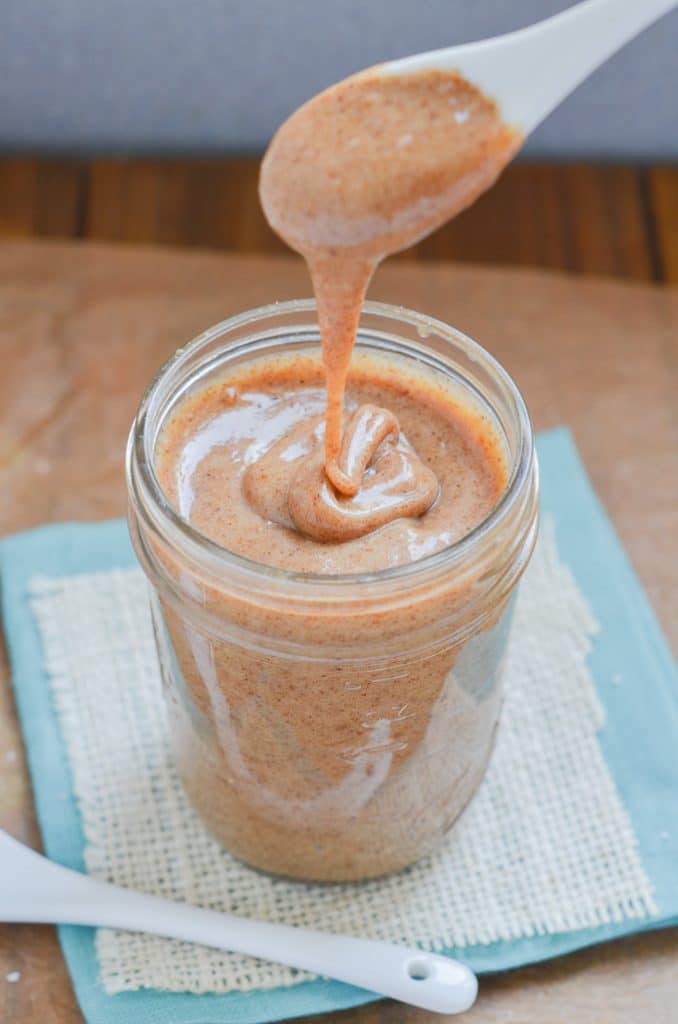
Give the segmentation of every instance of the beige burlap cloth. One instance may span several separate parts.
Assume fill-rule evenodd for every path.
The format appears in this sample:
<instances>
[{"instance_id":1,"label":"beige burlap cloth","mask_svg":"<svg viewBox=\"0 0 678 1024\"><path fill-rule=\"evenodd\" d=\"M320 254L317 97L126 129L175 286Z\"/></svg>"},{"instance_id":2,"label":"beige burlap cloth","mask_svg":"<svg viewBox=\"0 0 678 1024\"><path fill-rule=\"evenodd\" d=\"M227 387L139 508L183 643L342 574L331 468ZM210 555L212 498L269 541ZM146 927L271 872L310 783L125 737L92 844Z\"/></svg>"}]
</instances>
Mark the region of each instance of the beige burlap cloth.
<instances>
[{"instance_id":1,"label":"beige burlap cloth","mask_svg":"<svg viewBox=\"0 0 678 1024\"><path fill-rule=\"evenodd\" d=\"M188 803L172 766L144 578L138 569L32 581L32 605L39 624L53 696L67 750L86 841L84 854L87 870L96 877L170 898L253 917L441 949L575 930L625 918L643 918L655 912L651 886L640 861L630 820L619 798L596 737L604 718L586 661L597 626L567 566L559 559L552 529L546 524L519 595L506 672L506 698L495 752L482 789L438 853L403 873L373 882L336 886L307 885L262 876L230 858L206 833ZM103 985L109 994L144 987L199 993L293 985L306 977L286 967L161 938L100 929L96 941Z\"/></svg>"}]
</instances>

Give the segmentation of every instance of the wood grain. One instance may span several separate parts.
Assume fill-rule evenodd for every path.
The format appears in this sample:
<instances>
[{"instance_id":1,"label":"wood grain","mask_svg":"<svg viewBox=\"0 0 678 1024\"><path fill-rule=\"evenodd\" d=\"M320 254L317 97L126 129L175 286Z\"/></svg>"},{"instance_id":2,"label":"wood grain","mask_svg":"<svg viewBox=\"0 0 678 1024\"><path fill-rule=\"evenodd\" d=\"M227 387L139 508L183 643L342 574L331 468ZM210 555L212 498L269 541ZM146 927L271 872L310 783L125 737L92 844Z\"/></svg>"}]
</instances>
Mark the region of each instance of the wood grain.
<instances>
[{"instance_id":1,"label":"wood grain","mask_svg":"<svg viewBox=\"0 0 678 1024\"><path fill-rule=\"evenodd\" d=\"M80 213L85 190L86 168L76 160L49 160L34 158L5 158L0 160L0 237L77 237L81 230Z\"/></svg>"},{"instance_id":2,"label":"wood grain","mask_svg":"<svg viewBox=\"0 0 678 1024\"><path fill-rule=\"evenodd\" d=\"M84 234L93 239L164 244L255 252L284 252L286 247L267 225L260 208L257 192L258 160L241 159L232 161L198 160L96 160L89 167L89 183Z\"/></svg>"},{"instance_id":3,"label":"wood grain","mask_svg":"<svg viewBox=\"0 0 678 1024\"><path fill-rule=\"evenodd\" d=\"M652 221L655 233L655 243L661 263L662 277L667 283L678 284L678 167L667 167L650 168L647 173L648 182L649 204L653 214Z\"/></svg>"},{"instance_id":4,"label":"wood grain","mask_svg":"<svg viewBox=\"0 0 678 1024\"><path fill-rule=\"evenodd\" d=\"M466 212L397 259L439 260L563 269L635 280L678 280L678 169L606 165L520 163L510 166L495 187ZM282 253L286 249L264 221L257 197L258 158L186 159L100 159L88 161L55 161L46 159L0 160L0 236L63 237L219 249L252 253Z\"/></svg>"},{"instance_id":5,"label":"wood grain","mask_svg":"<svg viewBox=\"0 0 678 1024\"><path fill-rule=\"evenodd\" d=\"M511 166L495 187L467 211L402 256L408 258L530 265L647 280L654 276L647 236L640 173L631 168L576 165L519 166ZM257 194L258 160L223 162L214 161L97 161L91 167L86 226L87 238L151 242L232 249L247 252L280 252L285 248L268 227L261 212Z\"/></svg>"},{"instance_id":6,"label":"wood grain","mask_svg":"<svg viewBox=\"0 0 678 1024\"><path fill-rule=\"evenodd\" d=\"M159 364L183 341L224 316L269 301L309 292L303 266L291 259L176 252L134 247L17 242L0 245L0 349L4 356L0 387L0 460L4 479L0 495L0 535L44 522L73 518L100 519L125 513L122 450L127 429L144 386ZM415 307L457 324L490 348L518 380L538 430L565 422L572 429L596 489L606 505L676 652L678 641L678 294L668 289L541 272L453 267L433 263L388 265L377 274L371 296ZM474 1024L625 1024L674 1022L678 997L678 933L666 931L588 950L565 959L482 980L480 1000L468 1018ZM51 928L0 927L0 1020L5 1024L80 1024L81 1019ZM37 847L39 842L5 662L0 662L0 825ZM384 1001L361 1009L322 1018L344 1024L428 1024L444 1019ZM5 983L6 974L21 970L18 984Z\"/></svg>"},{"instance_id":7,"label":"wood grain","mask_svg":"<svg viewBox=\"0 0 678 1024\"><path fill-rule=\"evenodd\" d=\"M418 253L425 258L544 267L642 280L653 279L653 270L648 243L640 173L633 168L578 165L516 165L472 207L418 245Z\"/></svg>"}]
</instances>

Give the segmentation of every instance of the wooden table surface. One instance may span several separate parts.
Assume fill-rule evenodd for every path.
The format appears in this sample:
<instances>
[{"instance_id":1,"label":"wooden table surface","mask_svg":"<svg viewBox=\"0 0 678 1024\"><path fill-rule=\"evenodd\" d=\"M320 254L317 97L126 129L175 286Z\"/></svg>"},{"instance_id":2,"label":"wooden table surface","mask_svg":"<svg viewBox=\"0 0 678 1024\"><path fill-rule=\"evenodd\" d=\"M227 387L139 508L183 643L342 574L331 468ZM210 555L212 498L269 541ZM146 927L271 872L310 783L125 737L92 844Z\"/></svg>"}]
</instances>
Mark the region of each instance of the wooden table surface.
<instances>
[{"instance_id":1,"label":"wooden table surface","mask_svg":"<svg viewBox=\"0 0 678 1024\"><path fill-rule=\"evenodd\" d=\"M394 261L378 274L370 296L425 310L467 330L496 354L521 385L538 430L563 422L571 427L598 492L606 504L676 653L678 642L678 294L665 288L530 271L421 264L437 257L560 268L650 282L678 282L678 171L670 168L578 167L512 167L497 188L457 221L407 255L418 263ZM125 503L122 456L126 432L143 387L160 362L179 344L208 324L249 306L310 292L303 270L295 260L171 251L138 247L26 241L0 243L0 535L48 521L123 515ZM0 237L103 239L273 252L281 248L258 216L254 161L57 161L0 159ZM467 1019L475 1024L668 1024L678 1018L678 933L664 932L621 941L541 965L482 980L480 1000ZM0 1020L5 1024L74 1024L82 1022L52 928L0 925ZM0 825L37 848L39 839L5 661L0 658ZM440 1017L384 1002L330 1016L339 1024L431 1024ZM22 975L15 985L4 980L14 970Z\"/></svg>"}]
</instances>

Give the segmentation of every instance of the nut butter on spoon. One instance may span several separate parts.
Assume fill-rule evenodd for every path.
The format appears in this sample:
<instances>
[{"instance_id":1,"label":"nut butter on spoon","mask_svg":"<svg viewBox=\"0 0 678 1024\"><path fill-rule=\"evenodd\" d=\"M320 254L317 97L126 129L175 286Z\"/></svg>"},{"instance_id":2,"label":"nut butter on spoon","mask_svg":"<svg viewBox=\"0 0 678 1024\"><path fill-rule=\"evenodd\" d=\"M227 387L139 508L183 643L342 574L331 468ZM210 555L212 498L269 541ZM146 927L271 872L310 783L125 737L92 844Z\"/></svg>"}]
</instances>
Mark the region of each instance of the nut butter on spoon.
<instances>
[{"instance_id":1,"label":"nut butter on spoon","mask_svg":"<svg viewBox=\"0 0 678 1024\"><path fill-rule=\"evenodd\" d=\"M374 268L383 257L409 246L457 214L489 188L529 134L581 81L638 32L675 6L676 0L589 0L526 29L478 42L417 55L371 68L334 85L298 109L276 133L263 160L260 181L261 203L270 225L308 262L317 302L327 386L325 472L339 494L350 493L338 463L341 447L343 396L361 305Z\"/></svg>"}]
</instances>

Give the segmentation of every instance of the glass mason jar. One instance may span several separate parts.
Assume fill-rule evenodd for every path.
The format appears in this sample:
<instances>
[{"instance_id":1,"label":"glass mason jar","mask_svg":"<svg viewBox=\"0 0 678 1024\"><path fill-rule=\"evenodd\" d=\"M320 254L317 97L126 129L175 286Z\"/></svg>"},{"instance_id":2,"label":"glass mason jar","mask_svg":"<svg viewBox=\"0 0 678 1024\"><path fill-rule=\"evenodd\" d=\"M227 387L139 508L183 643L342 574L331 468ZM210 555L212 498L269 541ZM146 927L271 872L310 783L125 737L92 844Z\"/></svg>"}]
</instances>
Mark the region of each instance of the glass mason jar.
<instances>
[{"instance_id":1,"label":"glass mason jar","mask_svg":"<svg viewBox=\"0 0 678 1024\"><path fill-rule=\"evenodd\" d=\"M537 469L530 421L518 389L500 365L477 344L446 324L395 306L366 303L353 358L377 355L404 374L415 373L461 389L494 421L506 447L510 479L492 513L461 541L413 563L372 573L334 576L288 572L236 555L204 537L176 512L162 491L154 469L156 445L164 424L185 394L255 358L301 351L321 359L314 302L295 300L241 314L211 328L178 351L162 368L145 393L131 431L127 455L130 530L137 555L152 585L152 612L176 764L188 795L210 830L232 854L253 866L280 875L316 880L358 880L397 870L434 850L478 787L490 757L501 705L501 674L516 586L530 557L538 530Z\"/></svg>"}]
</instances>

